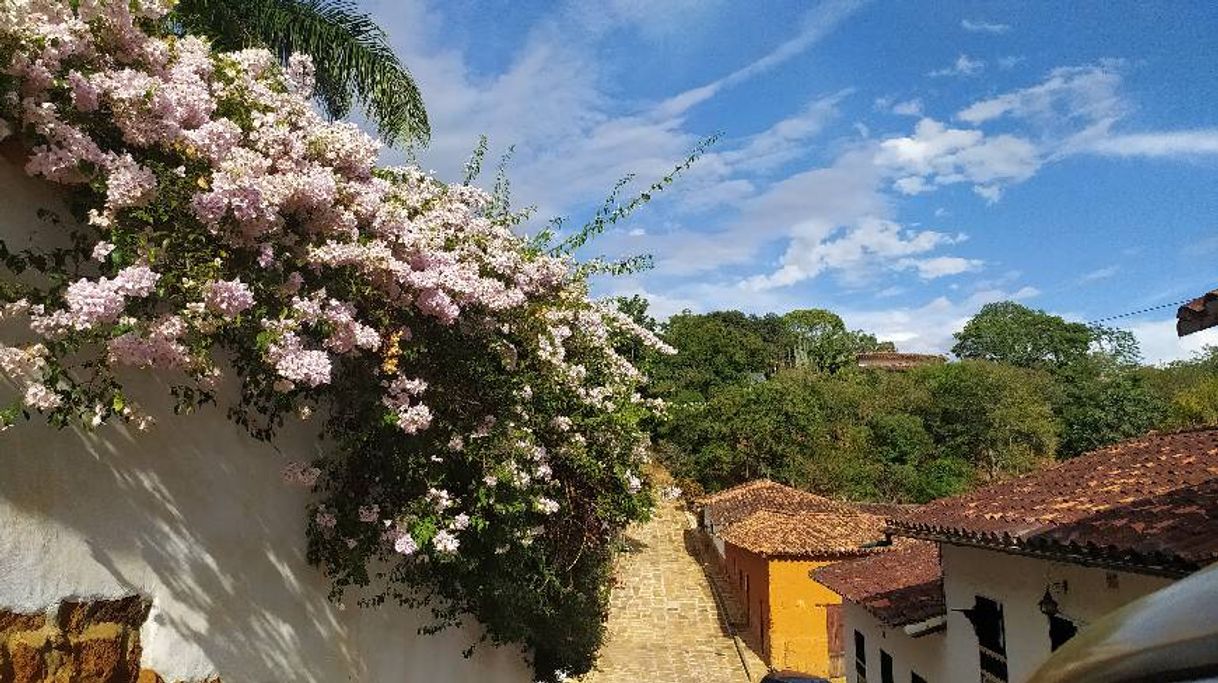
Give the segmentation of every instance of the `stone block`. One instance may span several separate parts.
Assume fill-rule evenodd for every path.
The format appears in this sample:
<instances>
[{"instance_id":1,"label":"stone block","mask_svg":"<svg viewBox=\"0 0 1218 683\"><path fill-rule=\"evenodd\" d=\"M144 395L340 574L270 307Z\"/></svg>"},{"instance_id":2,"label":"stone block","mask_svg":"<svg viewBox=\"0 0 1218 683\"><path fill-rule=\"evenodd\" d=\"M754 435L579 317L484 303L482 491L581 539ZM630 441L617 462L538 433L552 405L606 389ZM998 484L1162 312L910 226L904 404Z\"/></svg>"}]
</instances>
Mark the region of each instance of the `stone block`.
<instances>
[{"instance_id":1,"label":"stone block","mask_svg":"<svg viewBox=\"0 0 1218 683\"><path fill-rule=\"evenodd\" d=\"M135 683L138 672L129 671L125 656L125 644L122 635L116 638L93 638L81 640L75 644L74 653L76 676L81 683Z\"/></svg>"},{"instance_id":2,"label":"stone block","mask_svg":"<svg viewBox=\"0 0 1218 683\"><path fill-rule=\"evenodd\" d=\"M112 622L92 625L81 634L72 636L70 667L73 681L84 683L135 683L139 673L139 653L138 636L130 633L125 626Z\"/></svg>"},{"instance_id":3,"label":"stone block","mask_svg":"<svg viewBox=\"0 0 1218 683\"><path fill-rule=\"evenodd\" d=\"M60 606L58 614L59 625L66 633L80 633L91 625L105 623L117 623L136 629L140 627L147 618L152 603L138 594L114 600L76 601L64 601Z\"/></svg>"},{"instance_id":4,"label":"stone block","mask_svg":"<svg viewBox=\"0 0 1218 683\"><path fill-rule=\"evenodd\" d=\"M13 631L32 631L41 629L46 623L46 613L22 613L0 608L0 636Z\"/></svg>"},{"instance_id":5,"label":"stone block","mask_svg":"<svg viewBox=\"0 0 1218 683\"><path fill-rule=\"evenodd\" d=\"M13 683L43 683L47 678L48 671L44 658L44 649L27 642L15 641L8 644L9 665Z\"/></svg>"}]
</instances>

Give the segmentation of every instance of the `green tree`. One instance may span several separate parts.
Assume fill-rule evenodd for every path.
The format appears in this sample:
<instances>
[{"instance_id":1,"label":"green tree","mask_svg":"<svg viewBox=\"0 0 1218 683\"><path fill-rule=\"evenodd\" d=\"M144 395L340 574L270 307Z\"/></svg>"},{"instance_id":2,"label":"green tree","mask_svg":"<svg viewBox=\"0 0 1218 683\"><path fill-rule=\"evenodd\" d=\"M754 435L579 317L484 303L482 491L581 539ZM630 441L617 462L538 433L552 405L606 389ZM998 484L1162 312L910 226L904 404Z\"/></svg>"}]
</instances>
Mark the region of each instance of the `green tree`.
<instances>
[{"instance_id":1,"label":"green tree","mask_svg":"<svg viewBox=\"0 0 1218 683\"><path fill-rule=\"evenodd\" d=\"M854 421L840 421L837 416L855 412L862 387L851 387L809 369L783 370L767 381L738 383L723 388L707 401L674 406L671 422L677 427L668 434L668 463L678 475L693 479L712 491L762 476L827 493L847 494L861 469L858 456L865 441L853 432Z\"/></svg>"},{"instance_id":2,"label":"green tree","mask_svg":"<svg viewBox=\"0 0 1218 683\"><path fill-rule=\"evenodd\" d=\"M1218 424L1218 377L1208 377L1181 391L1172 398L1169 410L1168 424L1180 427L1210 425Z\"/></svg>"},{"instance_id":3,"label":"green tree","mask_svg":"<svg viewBox=\"0 0 1218 683\"><path fill-rule=\"evenodd\" d=\"M1069 322L1060 317L1011 302L1001 302L985 306L957 335L953 353L962 358L991 361L1049 372L1053 382L1052 401L1054 414L1060 425L1058 456L1071 457L1120 440L1144 433L1159 423L1165 412L1164 402L1148 389L1136 367L1141 356L1136 339L1129 331Z\"/></svg>"},{"instance_id":4,"label":"green tree","mask_svg":"<svg viewBox=\"0 0 1218 683\"><path fill-rule=\"evenodd\" d=\"M635 323L652 332L657 330L657 321L649 313L650 301L646 298L637 294L628 297L624 296L616 297L614 301L618 309L629 316Z\"/></svg>"},{"instance_id":5,"label":"green tree","mask_svg":"<svg viewBox=\"0 0 1218 683\"><path fill-rule=\"evenodd\" d=\"M1058 456L1073 457L1124 439L1143 434L1162 422L1167 412L1167 404L1148 388L1143 378L1134 367L1122 364L1100 352L1053 371L1054 389L1052 400L1055 414L1061 426Z\"/></svg>"},{"instance_id":6,"label":"green tree","mask_svg":"<svg viewBox=\"0 0 1218 683\"><path fill-rule=\"evenodd\" d=\"M673 402L684 402L704 400L723 387L743 381L759 381L775 370L781 355L779 339L782 327L776 316L760 318L735 311L724 311L702 314L685 311L671 317L662 328L662 338L678 350L677 354L659 359L651 370L651 386L655 393Z\"/></svg>"},{"instance_id":7,"label":"green tree","mask_svg":"<svg viewBox=\"0 0 1218 683\"><path fill-rule=\"evenodd\" d=\"M786 360L787 364L793 367L809 366L824 372L834 372L855 364L859 353L880 350L895 350L891 343L879 342L873 335L860 331L850 331L838 315L823 309L802 309L789 312L782 317L789 338L786 343L789 348Z\"/></svg>"},{"instance_id":8,"label":"green tree","mask_svg":"<svg viewBox=\"0 0 1218 683\"><path fill-rule=\"evenodd\" d=\"M1087 356L1095 339L1094 329L1080 323L1070 323L1059 317L1012 302L1004 301L985 305L955 336L956 342L951 352L962 359L991 361L1026 368L1055 368L1075 362Z\"/></svg>"},{"instance_id":9,"label":"green tree","mask_svg":"<svg viewBox=\"0 0 1218 683\"><path fill-rule=\"evenodd\" d=\"M1218 346L1207 346L1192 358L1173 362L1161 367L1146 367L1139 370L1138 375L1146 387L1166 408L1167 413L1163 420L1163 426L1171 428L1218 425Z\"/></svg>"},{"instance_id":10,"label":"green tree","mask_svg":"<svg viewBox=\"0 0 1218 683\"><path fill-rule=\"evenodd\" d=\"M311 55L316 69L316 97L328 115L340 119L350 113L353 102L358 100L377 126L380 136L391 145L402 139L426 143L430 135L430 127L420 91L410 73L395 55L383 30L367 15L345 0L180 0L170 17L180 32L208 36L219 50L236 50L252 47L266 47L284 61L294 52Z\"/></svg>"},{"instance_id":11,"label":"green tree","mask_svg":"<svg viewBox=\"0 0 1218 683\"><path fill-rule=\"evenodd\" d=\"M1050 380L1044 373L985 361L963 361L944 365L927 367L916 371L925 379L931 400L924 410L927 428L941 448L943 455L970 462L981 476L988 480L1028 471L1053 455L1057 444L1057 426L1050 402Z\"/></svg>"},{"instance_id":12,"label":"green tree","mask_svg":"<svg viewBox=\"0 0 1218 683\"><path fill-rule=\"evenodd\" d=\"M871 438L871 450L874 460L876 498L893 501L919 497L917 493L920 467L932 458L935 452L935 444L920 417L905 413L881 413L872 417L868 422Z\"/></svg>"}]
</instances>

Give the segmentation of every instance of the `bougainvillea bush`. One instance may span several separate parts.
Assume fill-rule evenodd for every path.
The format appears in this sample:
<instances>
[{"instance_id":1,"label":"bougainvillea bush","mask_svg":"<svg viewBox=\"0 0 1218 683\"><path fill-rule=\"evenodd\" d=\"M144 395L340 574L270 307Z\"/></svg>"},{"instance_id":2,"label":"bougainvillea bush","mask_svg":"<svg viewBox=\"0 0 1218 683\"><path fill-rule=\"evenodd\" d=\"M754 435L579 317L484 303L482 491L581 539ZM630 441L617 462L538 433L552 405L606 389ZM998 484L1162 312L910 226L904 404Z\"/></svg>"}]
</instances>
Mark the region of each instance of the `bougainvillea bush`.
<instances>
[{"instance_id":1,"label":"bougainvillea bush","mask_svg":"<svg viewBox=\"0 0 1218 683\"><path fill-rule=\"evenodd\" d=\"M267 50L216 53L200 38L174 35L161 1L9 0L0 4L0 134L26 146L27 173L64 186L80 224L58 223L70 246L38 253L1 249L0 289L6 326L26 327L37 343L0 346L0 369L21 387L22 400L2 413L4 426L38 413L53 425L81 424L91 429L116 420L154 429L151 419L125 395L121 378L136 368L181 377L170 399L182 410L213 400L221 381L241 386L230 416L266 441L290 421L315 426L328 447L324 459L287 465L285 479L316 492L309 514L309 556L332 577L336 599L355 591L363 604L392 600L431 607L437 629L473 614L492 642L520 644L543 678L588 670L602 636L612 539L626 524L646 514L651 496L641 477L646 438L637 426L655 407L639 397L640 375L614 348L628 334L662 349L661 343L614 309L589 301L585 269L557 250L513 233L519 218L479 188L443 183L413 168L377 168L378 144L350 123L324 121L311 106L311 62L296 55L283 68ZM22 271L38 271L36 287Z\"/></svg>"}]
</instances>

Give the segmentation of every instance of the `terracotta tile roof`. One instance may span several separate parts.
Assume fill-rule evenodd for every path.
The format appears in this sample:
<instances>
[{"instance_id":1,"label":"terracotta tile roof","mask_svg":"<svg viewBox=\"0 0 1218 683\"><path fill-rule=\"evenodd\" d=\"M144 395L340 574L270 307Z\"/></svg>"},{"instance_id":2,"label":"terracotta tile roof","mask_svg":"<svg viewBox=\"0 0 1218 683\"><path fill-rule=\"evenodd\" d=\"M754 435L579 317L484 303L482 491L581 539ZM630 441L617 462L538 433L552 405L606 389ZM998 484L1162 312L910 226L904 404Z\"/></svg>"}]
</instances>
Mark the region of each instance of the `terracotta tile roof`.
<instances>
[{"instance_id":1,"label":"terracotta tile roof","mask_svg":"<svg viewBox=\"0 0 1218 683\"><path fill-rule=\"evenodd\" d=\"M751 491L761 490L774 487L785 489L791 488L768 479L757 479L722 490L718 492L705 495L695 500L697 505L707 505L731 499L746 494Z\"/></svg>"},{"instance_id":2,"label":"terracotta tile roof","mask_svg":"<svg viewBox=\"0 0 1218 683\"><path fill-rule=\"evenodd\" d=\"M868 352L857 355L857 363L860 368L888 370L908 370L926 365L939 364L947 361L944 357L932 354L925 354L890 352Z\"/></svg>"},{"instance_id":3,"label":"terracotta tile roof","mask_svg":"<svg viewBox=\"0 0 1218 683\"><path fill-rule=\"evenodd\" d=\"M770 510L760 510L723 530L720 535L725 542L766 557L830 558L863 555L875 550L866 546L885 539L885 523L883 517L860 513L847 508L829 512L806 512L789 513Z\"/></svg>"},{"instance_id":4,"label":"terracotta tile roof","mask_svg":"<svg viewBox=\"0 0 1218 683\"><path fill-rule=\"evenodd\" d=\"M903 519L890 520L890 529L897 534L952 543L996 547L1014 552L1067 556L1079 562L1171 575L1185 574L1218 559L1218 428L1150 435L1115 444L1031 474L923 506Z\"/></svg>"},{"instance_id":5,"label":"terracotta tile roof","mask_svg":"<svg viewBox=\"0 0 1218 683\"><path fill-rule=\"evenodd\" d=\"M945 603L938 543L904 539L898 541L890 550L873 554L863 558L836 563L816 570L814 574L815 580L846 599L863 607L877 619L888 626L897 627L920 622L945 614Z\"/></svg>"},{"instance_id":6,"label":"terracotta tile roof","mask_svg":"<svg viewBox=\"0 0 1218 683\"><path fill-rule=\"evenodd\" d=\"M752 481L699 499L695 502L705 508L716 526L722 527L734 524L759 511L764 510L793 514L804 512L820 512L853 511L850 505L764 479Z\"/></svg>"},{"instance_id":7,"label":"terracotta tile roof","mask_svg":"<svg viewBox=\"0 0 1218 683\"><path fill-rule=\"evenodd\" d=\"M1183 336L1218 325L1218 290L1213 290L1177 308L1177 330L1178 336Z\"/></svg>"}]
</instances>

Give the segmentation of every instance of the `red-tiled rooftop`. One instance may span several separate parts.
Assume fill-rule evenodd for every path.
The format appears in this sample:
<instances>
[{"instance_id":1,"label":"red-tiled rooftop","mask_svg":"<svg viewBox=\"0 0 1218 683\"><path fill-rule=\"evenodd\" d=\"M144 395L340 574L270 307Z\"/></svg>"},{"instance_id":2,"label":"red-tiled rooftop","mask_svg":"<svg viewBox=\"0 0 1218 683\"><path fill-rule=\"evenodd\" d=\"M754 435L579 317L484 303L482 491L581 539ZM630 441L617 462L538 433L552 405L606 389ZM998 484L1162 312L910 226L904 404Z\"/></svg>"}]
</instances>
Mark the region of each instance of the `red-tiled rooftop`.
<instances>
[{"instance_id":1,"label":"red-tiled rooftop","mask_svg":"<svg viewBox=\"0 0 1218 683\"><path fill-rule=\"evenodd\" d=\"M907 370L927 365L943 364L947 360L942 356L931 354L903 353L899 352L866 352L858 354L857 363L860 368L886 370Z\"/></svg>"},{"instance_id":2,"label":"red-tiled rooftop","mask_svg":"<svg viewBox=\"0 0 1218 683\"><path fill-rule=\"evenodd\" d=\"M768 510L761 510L726 528L720 535L725 542L765 557L810 558L834 558L856 556L875 551L869 546L885 539L885 522L883 517L843 509L831 512L801 512L793 514Z\"/></svg>"},{"instance_id":3,"label":"red-tiled rooftop","mask_svg":"<svg viewBox=\"0 0 1218 683\"><path fill-rule=\"evenodd\" d=\"M881 622L894 628L925 621L945 613L945 607L939 551L936 543L912 540L901 540L890 550L873 554L863 558L836 563L816 570L814 574L815 580L848 600L861 606Z\"/></svg>"},{"instance_id":4,"label":"red-tiled rooftop","mask_svg":"<svg viewBox=\"0 0 1218 683\"><path fill-rule=\"evenodd\" d=\"M1178 308L1177 315L1177 331L1179 337L1213 327L1218 324L1218 290L1212 290Z\"/></svg>"},{"instance_id":5,"label":"red-tiled rooftop","mask_svg":"<svg viewBox=\"0 0 1218 683\"><path fill-rule=\"evenodd\" d=\"M762 479L745 483L699 499L695 502L707 510L715 524L721 527L734 524L761 510L791 514L806 512L825 512L852 511L851 505L797 489L766 479Z\"/></svg>"},{"instance_id":6,"label":"red-tiled rooftop","mask_svg":"<svg viewBox=\"0 0 1218 683\"><path fill-rule=\"evenodd\" d=\"M1218 428L1149 435L1115 444L1031 474L983 488L968 494L927 504L901 519L889 520L893 533L931 540L990 547L1031 554L1069 555L1074 561L1179 576L1218 560Z\"/></svg>"}]
</instances>

